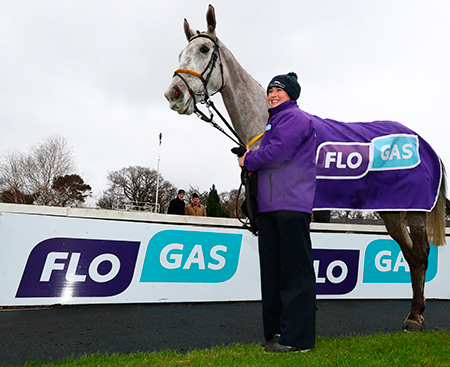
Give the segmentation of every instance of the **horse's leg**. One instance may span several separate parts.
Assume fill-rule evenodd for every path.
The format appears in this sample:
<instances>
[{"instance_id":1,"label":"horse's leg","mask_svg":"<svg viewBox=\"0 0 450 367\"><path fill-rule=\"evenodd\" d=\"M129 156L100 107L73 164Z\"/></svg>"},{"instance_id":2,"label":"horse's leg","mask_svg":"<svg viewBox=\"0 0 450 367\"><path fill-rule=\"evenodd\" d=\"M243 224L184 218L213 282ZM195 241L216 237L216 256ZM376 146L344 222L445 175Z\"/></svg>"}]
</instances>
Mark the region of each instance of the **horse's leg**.
<instances>
[{"instance_id":1,"label":"horse's leg","mask_svg":"<svg viewBox=\"0 0 450 367\"><path fill-rule=\"evenodd\" d=\"M422 330L423 319L422 314L425 308L424 293L424 287L425 273L428 261L428 254L429 248L426 233L426 214L417 212L412 213L400 212L379 212L382 218L390 235L399 245L403 253L405 260L409 263L413 293L413 297L411 311L407 317L402 327L404 330L413 331ZM411 233L407 229L405 219L408 219Z\"/></svg>"},{"instance_id":2,"label":"horse's leg","mask_svg":"<svg viewBox=\"0 0 450 367\"><path fill-rule=\"evenodd\" d=\"M410 267L410 272L413 291L413 297L411 309L411 312L406 319L403 325L403 329L410 331L422 330L422 326L424 319L422 315L425 309L425 299L424 292L426 271L428 267L428 259L430 248L427 235L426 224L426 213L422 212L407 212L406 217L409 225L411 238L413 243L412 254L412 260L411 262L407 260Z\"/></svg>"},{"instance_id":3,"label":"horse's leg","mask_svg":"<svg viewBox=\"0 0 450 367\"><path fill-rule=\"evenodd\" d=\"M409 259L412 259L412 255L413 243L410 235L407 228L406 223L406 212L402 211L403 212L379 212L379 213L383 220L389 234L400 246L406 260L409 264Z\"/></svg>"}]
</instances>

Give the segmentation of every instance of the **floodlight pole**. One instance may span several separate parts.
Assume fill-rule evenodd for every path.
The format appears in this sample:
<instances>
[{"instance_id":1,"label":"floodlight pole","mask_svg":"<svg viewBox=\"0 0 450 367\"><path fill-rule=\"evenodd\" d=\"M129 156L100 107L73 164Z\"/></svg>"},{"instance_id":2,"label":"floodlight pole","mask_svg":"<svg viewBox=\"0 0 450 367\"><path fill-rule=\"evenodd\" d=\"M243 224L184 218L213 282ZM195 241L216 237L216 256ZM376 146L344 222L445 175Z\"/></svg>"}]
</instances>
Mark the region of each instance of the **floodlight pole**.
<instances>
[{"instance_id":1,"label":"floodlight pole","mask_svg":"<svg viewBox=\"0 0 450 367\"><path fill-rule=\"evenodd\" d=\"M160 133L159 136L159 149L157 167L157 177L156 190L155 209L155 213L158 213L158 200L159 182L159 175L160 157L161 151L162 137L162 133Z\"/></svg>"}]
</instances>

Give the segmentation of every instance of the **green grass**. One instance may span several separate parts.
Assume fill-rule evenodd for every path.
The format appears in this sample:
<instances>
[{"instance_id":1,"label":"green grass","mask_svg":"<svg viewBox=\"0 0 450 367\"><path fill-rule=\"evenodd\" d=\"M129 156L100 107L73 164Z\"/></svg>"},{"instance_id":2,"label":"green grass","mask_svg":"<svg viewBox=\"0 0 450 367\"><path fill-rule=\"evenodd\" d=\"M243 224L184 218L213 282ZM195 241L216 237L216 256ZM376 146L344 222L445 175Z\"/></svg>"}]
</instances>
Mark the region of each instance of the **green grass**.
<instances>
[{"instance_id":1,"label":"green grass","mask_svg":"<svg viewBox=\"0 0 450 367\"><path fill-rule=\"evenodd\" d=\"M260 345L253 344L249 345L236 344L228 347L217 347L206 350L196 350L183 354L170 351L124 355L102 355L98 354L79 358L72 358L49 364L33 362L26 365L31 367L46 366L71 367L82 366L96 367L111 366L127 367L150 366L321 366L408 366L450 366L450 331L430 331L422 333L414 333L380 334L363 337L355 337L331 338L317 337L316 348L306 353L298 353L276 354L265 353Z\"/></svg>"}]
</instances>

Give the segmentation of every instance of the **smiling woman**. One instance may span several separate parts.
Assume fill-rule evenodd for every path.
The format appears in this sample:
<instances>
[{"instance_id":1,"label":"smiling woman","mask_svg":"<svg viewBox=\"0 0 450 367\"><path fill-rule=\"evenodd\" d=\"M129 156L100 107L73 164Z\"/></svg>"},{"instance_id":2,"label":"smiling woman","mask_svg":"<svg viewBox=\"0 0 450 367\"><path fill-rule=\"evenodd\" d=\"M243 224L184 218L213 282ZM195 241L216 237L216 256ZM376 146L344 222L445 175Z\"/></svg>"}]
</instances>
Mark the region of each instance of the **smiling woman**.
<instances>
[{"instance_id":1,"label":"smiling woman","mask_svg":"<svg viewBox=\"0 0 450 367\"><path fill-rule=\"evenodd\" d=\"M301 93L296 73L275 76L270 82L267 89L267 95L269 106L269 120L259 148L248 152L238 160L240 165L245 166L248 172L258 172L258 210L259 246L264 332L267 344L266 351L279 352L305 351L315 346L316 289L310 233L310 223L315 193L316 175L315 153L316 141L315 127L311 118L299 109L296 101Z\"/></svg>"}]
</instances>

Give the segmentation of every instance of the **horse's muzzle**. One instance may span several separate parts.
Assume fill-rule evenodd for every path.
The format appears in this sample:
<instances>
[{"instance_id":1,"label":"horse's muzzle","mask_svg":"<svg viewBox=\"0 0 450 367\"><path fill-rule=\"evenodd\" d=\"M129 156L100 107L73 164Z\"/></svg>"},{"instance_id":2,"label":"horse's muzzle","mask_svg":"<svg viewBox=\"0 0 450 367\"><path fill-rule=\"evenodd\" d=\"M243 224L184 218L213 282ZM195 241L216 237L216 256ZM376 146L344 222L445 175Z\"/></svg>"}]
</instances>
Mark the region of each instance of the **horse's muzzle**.
<instances>
[{"instance_id":1,"label":"horse's muzzle","mask_svg":"<svg viewBox=\"0 0 450 367\"><path fill-rule=\"evenodd\" d=\"M193 113L194 108L193 104L192 99L188 93L184 93L181 89L176 86L172 86L164 94L165 98L169 101L171 109L181 114L185 114L189 115Z\"/></svg>"}]
</instances>

